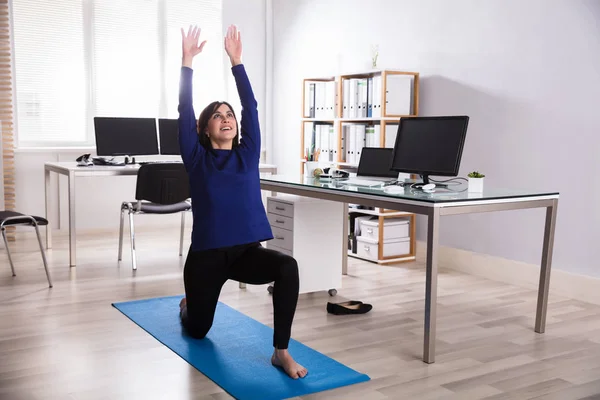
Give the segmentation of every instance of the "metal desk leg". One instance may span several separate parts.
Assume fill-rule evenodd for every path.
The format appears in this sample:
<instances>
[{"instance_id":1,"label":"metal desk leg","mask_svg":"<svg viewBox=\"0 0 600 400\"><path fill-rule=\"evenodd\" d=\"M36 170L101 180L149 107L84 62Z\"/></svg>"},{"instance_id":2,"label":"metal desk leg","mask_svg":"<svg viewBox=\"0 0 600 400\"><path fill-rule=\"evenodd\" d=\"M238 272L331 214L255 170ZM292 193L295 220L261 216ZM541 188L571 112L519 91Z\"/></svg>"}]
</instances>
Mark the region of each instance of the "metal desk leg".
<instances>
[{"instance_id":1,"label":"metal desk leg","mask_svg":"<svg viewBox=\"0 0 600 400\"><path fill-rule=\"evenodd\" d=\"M68 204L69 210L68 217L69 215L69 248L70 266L75 268L76 264L76 231L75 216L76 212L75 207L75 177L73 172L70 172L68 176L68 194L69 200Z\"/></svg>"},{"instance_id":2,"label":"metal desk leg","mask_svg":"<svg viewBox=\"0 0 600 400\"><path fill-rule=\"evenodd\" d=\"M46 226L46 248L51 250L52 246L52 235L51 228L52 224L50 221L50 204L51 200L50 189L50 171L45 168L45 217L48 222Z\"/></svg>"},{"instance_id":3,"label":"metal desk leg","mask_svg":"<svg viewBox=\"0 0 600 400\"><path fill-rule=\"evenodd\" d=\"M428 218L427 247L426 283L425 306L424 331L424 348L423 361L427 363L435 363L436 319L437 293L438 257L439 233L439 226L440 216L439 209L433 208Z\"/></svg>"},{"instance_id":4,"label":"metal desk leg","mask_svg":"<svg viewBox=\"0 0 600 400\"><path fill-rule=\"evenodd\" d=\"M348 209L348 203L343 203L343 232L342 255L342 275L347 275L348 273L348 229L349 224L348 217L349 216Z\"/></svg>"},{"instance_id":5,"label":"metal desk leg","mask_svg":"<svg viewBox=\"0 0 600 400\"><path fill-rule=\"evenodd\" d=\"M544 333L546 320L550 278L554 239L555 227L558 203L558 199L554 199L551 207L547 207L546 214L541 265L539 284L536 317L535 328L535 332L540 333Z\"/></svg>"}]
</instances>

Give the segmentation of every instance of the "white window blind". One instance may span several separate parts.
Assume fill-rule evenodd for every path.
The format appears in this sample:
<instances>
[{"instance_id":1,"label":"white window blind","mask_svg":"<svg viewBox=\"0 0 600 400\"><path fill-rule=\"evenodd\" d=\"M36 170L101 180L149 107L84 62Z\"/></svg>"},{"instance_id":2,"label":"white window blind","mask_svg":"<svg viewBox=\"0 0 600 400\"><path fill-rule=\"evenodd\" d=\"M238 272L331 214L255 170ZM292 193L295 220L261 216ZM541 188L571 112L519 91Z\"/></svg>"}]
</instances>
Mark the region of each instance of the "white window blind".
<instances>
[{"instance_id":1,"label":"white window blind","mask_svg":"<svg viewBox=\"0 0 600 400\"><path fill-rule=\"evenodd\" d=\"M19 144L26 145L41 142L52 144L59 142L80 142L86 140L86 61L84 55L84 34L82 0L72 0L50 1L46 0L13 0L13 19L15 76L17 107L17 124Z\"/></svg>"},{"instance_id":2,"label":"white window blind","mask_svg":"<svg viewBox=\"0 0 600 400\"><path fill-rule=\"evenodd\" d=\"M160 91L160 40L158 32L158 0L99 0L94 2L93 18L94 92L94 112L98 116L137 117L156 117L159 111Z\"/></svg>"},{"instance_id":3,"label":"white window blind","mask_svg":"<svg viewBox=\"0 0 600 400\"><path fill-rule=\"evenodd\" d=\"M193 85L194 106L197 116L206 105L215 100L223 100L225 95L224 84L224 36L221 19L222 8L220 1L177 0L179 1L168 1L166 13L167 17L166 25L167 49L166 67L167 75L167 98L168 118L177 118L178 93L181 64L181 26L187 34L188 25L198 25L201 29L200 41L208 40L202 52L194 59L194 81Z\"/></svg>"},{"instance_id":4,"label":"white window blind","mask_svg":"<svg viewBox=\"0 0 600 400\"><path fill-rule=\"evenodd\" d=\"M197 113L210 101L222 99L224 95L225 78L221 0L13 0L13 12L12 16L15 50L18 146L85 146L94 144L93 116L141 117L177 117L178 94L181 63L181 29L196 24L202 28L202 39L208 40L207 46L194 63L194 102Z\"/></svg>"}]
</instances>

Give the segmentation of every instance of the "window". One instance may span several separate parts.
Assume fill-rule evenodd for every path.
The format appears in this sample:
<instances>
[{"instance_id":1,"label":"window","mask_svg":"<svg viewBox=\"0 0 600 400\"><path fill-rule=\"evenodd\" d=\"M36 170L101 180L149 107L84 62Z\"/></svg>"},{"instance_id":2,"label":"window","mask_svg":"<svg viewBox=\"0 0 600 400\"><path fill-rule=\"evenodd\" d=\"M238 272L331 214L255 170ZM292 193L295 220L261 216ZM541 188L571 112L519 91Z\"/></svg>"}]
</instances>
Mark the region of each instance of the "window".
<instances>
[{"instance_id":1,"label":"window","mask_svg":"<svg viewBox=\"0 0 600 400\"><path fill-rule=\"evenodd\" d=\"M17 128L23 135L18 134L19 143L43 141L49 143L66 142L81 142L86 139L84 131L86 118L85 100L86 96L86 65L84 55L84 30L82 17L83 12L81 0L67 0L58 2L34 0L27 1L13 0L15 61L15 77L17 104Z\"/></svg>"},{"instance_id":2,"label":"window","mask_svg":"<svg viewBox=\"0 0 600 400\"><path fill-rule=\"evenodd\" d=\"M158 23L159 19L158 0L95 0L93 4L93 31L92 35L93 51L94 114L98 116L141 117L155 117L159 111L161 85L160 81L160 54L161 42Z\"/></svg>"},{"instance_id":3,"label":"window","mask_svg":"<svg viewBox=\"0 0 600 400\"><path fill-rule=\"evenodd\" d=\"M39 0L13 0L12 15L14 41L17 138L19 147L40 146L94 146L93 116L103 116L176 118L181 60L181 29L195 23L202 28L202 36L209 44L195 62L194 87L194 100L197 112L210 101L224 97L225 75L222 46L221 0L63 0L59 1Z\"/></svg>"}]
</instances>

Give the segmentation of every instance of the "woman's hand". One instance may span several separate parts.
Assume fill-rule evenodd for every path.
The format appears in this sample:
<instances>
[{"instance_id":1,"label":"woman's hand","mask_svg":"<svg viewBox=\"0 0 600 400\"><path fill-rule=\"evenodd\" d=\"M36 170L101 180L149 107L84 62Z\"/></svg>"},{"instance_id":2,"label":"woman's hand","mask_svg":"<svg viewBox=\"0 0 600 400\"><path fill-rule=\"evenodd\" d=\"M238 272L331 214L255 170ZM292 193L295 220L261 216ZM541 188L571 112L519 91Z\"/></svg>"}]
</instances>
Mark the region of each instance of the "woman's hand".
<instances>
[{"instance_id":1,"label":"woman's hand","mask_svg":"<svg viewBox=\"0 0 600 400\"><path fill-rule=\"evenodd\" d=\"M225 37L225 49L230 59L232 66L234 66L242 63L241 56L242 58L242 50L241 35L236 26L231 24L228 29L227 34Z\"/></svg>"},{"instance_id":2,"label":"woman's hand","mask_svg":"<svg viewBox=\"0 0 600 400\"><path fill-rule=\"evenodd\" d=\"M191 24L186 35L181 27L182 41L182 65L191 68L193 59L197 54L201 53L204 46L206 44L206 40L201 42L199 46L198 44L201 30L196 26L192 27Z\"/></svg>"}]
</instances>

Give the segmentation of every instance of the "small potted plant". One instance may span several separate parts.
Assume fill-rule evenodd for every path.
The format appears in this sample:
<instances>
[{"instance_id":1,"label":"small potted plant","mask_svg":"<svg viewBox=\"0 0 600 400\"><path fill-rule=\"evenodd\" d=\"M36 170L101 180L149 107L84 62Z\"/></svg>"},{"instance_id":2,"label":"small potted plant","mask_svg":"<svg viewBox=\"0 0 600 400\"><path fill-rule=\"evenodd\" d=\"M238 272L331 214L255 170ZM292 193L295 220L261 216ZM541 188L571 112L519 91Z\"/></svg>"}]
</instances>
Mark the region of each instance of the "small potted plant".
<instances>
[{"instance_id":1,"label":"small potted plant","mask_svg":"<svg viewBox=\"0 0 600 400\"><path fill-rule=\"evenodd\" d=\"M484 180L485 175L475 171L468 173L468 191L471 192L483 192L483 188Z\"/></svg>"}]
</instances>

